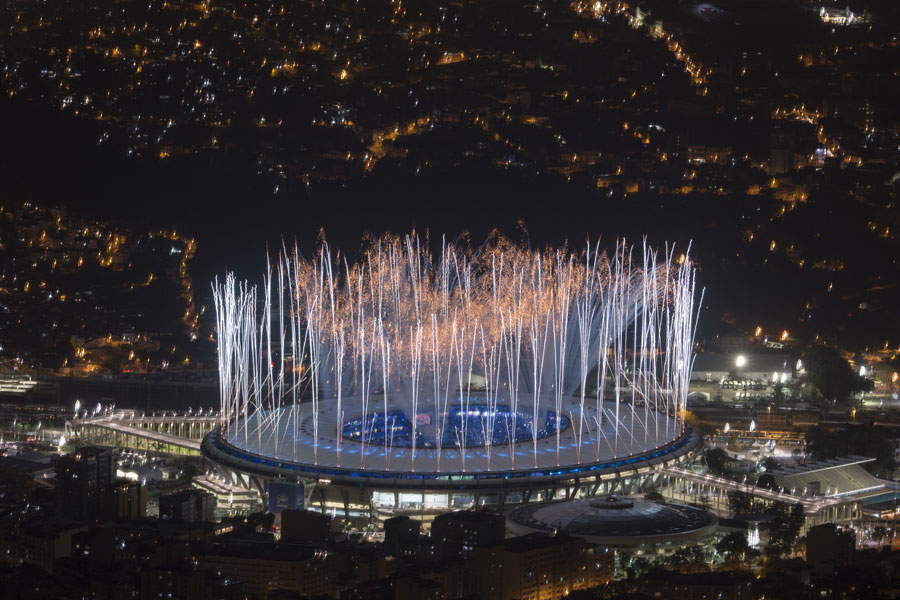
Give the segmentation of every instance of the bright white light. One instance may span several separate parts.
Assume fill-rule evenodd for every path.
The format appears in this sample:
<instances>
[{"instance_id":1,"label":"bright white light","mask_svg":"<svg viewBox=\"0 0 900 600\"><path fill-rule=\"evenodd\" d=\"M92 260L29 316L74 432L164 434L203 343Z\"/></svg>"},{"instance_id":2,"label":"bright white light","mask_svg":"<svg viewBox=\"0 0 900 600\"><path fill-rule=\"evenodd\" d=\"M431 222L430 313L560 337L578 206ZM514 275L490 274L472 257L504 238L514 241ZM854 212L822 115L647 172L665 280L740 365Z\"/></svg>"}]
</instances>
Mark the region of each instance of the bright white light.
<instances>
[{"instance_id":1,"label":"bright white light","mask_svg":"<svg viewBox=\"0 0 900 600\"><path fill-rule=\"evenodd\" d=\"M867 372L866 366L865 365L861 365L859 369L859 374L861 377L865 377Z\"/></svg>"},{"instance_id":2,"label":"bright white light","mask_svg":"<svg viewBox=\"0 0 900 600\"><path fill-rule=\"evenodd\" d=\"M749 431L751 432L755 431L756 427L756 425L755 420L751 420Z\"/></svg>"},{"instance_id":3,"label":"bright white light","mask_svg":"<svg viewBox=\"0 0 900 600\"><path fill-rule=\"evenodd\" d=\"M738 355L735 361L735 365L739 368L743 367L746 363L746 357L743 355Z\"/></svg>"},{"instance_id":4,"label":"bright white light","mask_svg":"<svg viewBox=\"0 0 900 600\"><path fill-rule=\"evenodd\" d=\"M730 431L730 424L726 422L724 429L724 432L727 433Z\"/></svg>"},{"instance_id":5,"label":"bright white light","mask_svg":"<svg viewBox=\"0 0 900 600\"><path fill-rule=\"evenodd\" d=\"M749 532L747 537L748 545L752 548L757 548L760 543L760 536L758 524L754 522Z\"/></svg>"}]
</instances>

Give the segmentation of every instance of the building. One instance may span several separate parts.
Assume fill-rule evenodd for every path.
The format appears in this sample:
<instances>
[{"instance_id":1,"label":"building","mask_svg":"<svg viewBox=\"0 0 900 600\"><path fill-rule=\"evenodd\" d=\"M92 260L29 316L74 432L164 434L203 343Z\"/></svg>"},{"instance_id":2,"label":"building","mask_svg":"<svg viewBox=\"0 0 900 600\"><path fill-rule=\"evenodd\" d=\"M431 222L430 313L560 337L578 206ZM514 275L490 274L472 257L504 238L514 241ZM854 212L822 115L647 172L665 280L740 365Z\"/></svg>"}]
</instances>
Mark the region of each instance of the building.
<instances>
[{"instance_id":1,"label":"building","mask_svg":"<svg viewBox=\"0 0 900 600\"><path fill-rule=\"evenodd\" d=\"M384 540L384 548L394 556L422 563L434 561L434 546L429 538L421 533L421 522L404 515L400 515L386 520L384 524L385 535Z\"/></svg>"},{"instance_id":2,"label":"building","mask_svg":"<svg viewBox=\"0 0 900 600\"><path fill-rule=\"evenodd\" d=\"M147 497L147 488L139 482L116 482L108 488L106 495L106 505L104 513L106 518L120 520L134 520L146 517Z\"/></svg>"},{"instance_id":3,"label":"building","mask_svg":"<svg viewBox=\"0 0 900 600\"><path fill-rule=\"evenodd\" d=\"M115 464L111 450L98 447L87 446L80 449L75 453L58 457L53 461L56 475L58 506L63 517L85 521L97 520L103 517L107 494L114 480Z\"/></svg>"},{"instance_id":4,"label":"building","mask_svg":"<svg viewBox=\"0 0 900 600\"><path fill-rule=\"evenodd\" d=\"M385 534L384 543L388 545L419 540L421 528L421 523L405 515L401 515L386 520L384 523L384 530Z\"/></svg>"},{"instance_id":5,"label":"building","mask_svg":"<svg viewBox=\"0 0 900 600\"><path fill-rule=\"evenodd\" d=\"M806 559L811 565L816 566L823 563L850 560L856 548L856 536L852 529L840 527L833 523L813 526L807 531L807 544Z\"/></svg>"},{"instance_id":6,"label":"building","mask_svg":"<svg viewBox=\"0 0 900 600\"><path fill-rule=\"evenodd\" d=\"M707 352L696 355L690 381L722 382L727 380L748 381L774 384L779 383L785 383L793 379L793 363L790 355L783 352L754 352L738 350L730 353Z\"/></svg>"},{"instance_id":7,"label":"building","mask_svg":"<svg viewBox=\"0 0 900 600\"><path fill-rule=\"evenodd\" d=\"M794 142L793 135L782 131L778 131L771 134L770 148L769 174L773 176L789 172L793 167L793 150Z\"/></svg>"},{"instance_id":8,"label":"building","mask_svg":"<svg viewBox=\"0 0 900 600\"><path fill-rule=\"evenodd\" d=\"M612 579L613 559L611 554L599 553L583 539L564 535L552 535L537 533L508 539L477 548L469 562L476 575L475 592L481 600L555 600L576 591L606 583Z\"/></svg>"},{"instance_id":9,"label":"building","mask_svg":"<svg viewBox=\"0 0 900 600\"><path fill-rule=\"evenodd\" d=\"M200 558L202 566L224 576L234 577L244 582L243 592L250 598L266 598L271 590L281 589L315 597L321 595L336 597L339 585L339 558L336 554L310 548L304 544L284 543L271 543L271 536L263 539L234 538L213 544L205 550Z\"/></svg>"},{"instance_id":10,"label":"building","mask_svg":"<svg viewBox=\"0 0 900 600\"><path fill-rule=\"evenodd\" d=\"M26 563L38 566L47 573L52 574L57 559L72 556L73 536L88 529L84 524L70 521L40 520L14 528L8 537L0 538L0 560L13 568Z\"/></svg>"},{"instance_id":11,"label":"building","mask_svg":"<svg viewBox=\"0 0 900 600\"><path fill-rule=\"evenodd\" d=\"M331 534L332 517L326 515L304 510L283 510L281 514L281 540L287 542L299 542L324 545L328 540Z\"/></svg>"},{"instance_id":12,"label":"building","mask_svg":"<svg viewBox=\"0 0 900 600\"><path fill-rule=\"evenodd\" d=\"M211 521L215 520L216 499L214 495L197 489L191 489L161 496L159 500L159 514L161 518L190 522Z\"/></svg>"},{"instance_id":13,"label":"building","mask_svg":"<svg viewBox=\"0 0 900 600\"><path fill-rule=\"evenodd\" d=\"M190 563L185 563L176 567L155 566L141 569L140 578L140 597L151 599L188 598L202 598L208 594L207 585L208 575Z\"/></svg>"},{"instance_id":14,"label":"building","mask_svg":"<svg viewBox=\"0 0 900 600\"><path fill-rule=\"evenodd\" d=\"M857 456L849 456L797 465L783 466L776 470L767 472L760 478L759 485L797 496L811 497L820 496L840 497L856 495L885 489L885 484L866 470L862 465L876 461L875 459Z\"/></svg>"},{"instance_id":15,"label":"building","mask_svg":"<svg viewBox=\"0 0 900 600\"><path fill-rule=\"evenodd\" d=\"M468 558L477 546L496 543L503 540L505 536L506 526L504 515L483 511L459 511L436 516L432 524L431 535L435 559L440 560Z\"/></svg>"},{"instance_id":16,"label":"building","mask_svg":"<svg viewBox=\"0 0 900 600\"><path fill-rule=\"evenodd\" d=\"M260 494L256 489L249 489L209 475L199 475L192 478L192 486L197 489L208 492L214 495L216 499L216 512L222 514L231 514L236 512L251 513L263 509Z\"/></svg>"},{"instance_id":17,"label":"building","mask_svg":"<svg viewBox=\"0 0 900 600\"><path fill-rule=\"evenodd\" d=\"M475 578L477 574L473 568L471 561L447 561L440 564L417 568L414 572L398 575L392 580L393 600L413 600L428 599L441 600L467 597L475 593Z\"/></svg>"},{"instance_id":18,"label":"building","mask_svg":"<svg viewBox=\"0 0 900 600\"><path fill-rule=\"evenodd\" d=\"M689 574L670 573L650 581L644 591L654 596L675 600L752 600L752 576L747 573L721 571L716 572Z\"/></svg>"},{"instance_id":19,"label":"building","mask_svg":"<svg viewBox=\"0 0 900 600\"><path fill-rule=\"evenodd\" d=\"M55 473L53 467L49 462L28 460L15 456L2 456L0 459L0 477L5 481L15 480L16 481L29 481L31 480L41 482L55 477Z\"/></svg>"},{"instance_id":20,"label":"building","mask_svg":"<svg viewBox=\"0 0 900 600\"><path fill-rule=\"evenodd\" d=\"M562 532L582 538L601 547L626 552L668 552L707 541L718 527L718 519L714 514L700 508L686 505L609 497L531 504L512 511L507 518L507 526L512 533L523 534L534 532Z\"/></svg>"}]
</instances>

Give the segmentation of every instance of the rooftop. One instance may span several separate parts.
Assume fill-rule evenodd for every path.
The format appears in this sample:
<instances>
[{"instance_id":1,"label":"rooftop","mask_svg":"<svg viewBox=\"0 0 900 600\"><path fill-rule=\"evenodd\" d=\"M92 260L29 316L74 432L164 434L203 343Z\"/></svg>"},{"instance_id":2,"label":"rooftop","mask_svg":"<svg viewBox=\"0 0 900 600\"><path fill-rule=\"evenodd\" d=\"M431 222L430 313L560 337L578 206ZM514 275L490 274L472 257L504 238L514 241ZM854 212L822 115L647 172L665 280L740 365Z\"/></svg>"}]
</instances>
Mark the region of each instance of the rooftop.
<instances>
[{"instance_id":1,"label":"rooftop","mask_svg":"<svg viewBox=\"0 0 900 600\"><path fill-rule=\"evenodd\" d=\"M739 370L735 362L738 355L745 356L746 363L739 369L744 372L762 372L766 373L783 372L792 373L793 362L791 357L788 353L750 352L752 351L723 353L704 352L696 355L693 372L731 372Z\"/></svg>"},{"instance_id":2,"label":"rooftop","mask_svg":"<svg viewBox=\"0 0 900 600\"><path fill-rule=\"evenodd\" d=\"M774 487L794 490L802 495L805 488L807 495L818 495L837 496L858 494L883 488L884 483L864 469L862 465L872 462L876 459L859 456L848 456L794 466L786 466L768 473L773 479ZM817 485L819 490L813 490Z\"/></svg>"},{"instance_id":3,"label":"rooftop","mask_svg":"<svg viewBox=\"0 0 900 600\"><path fill-rule=\"evenodd\" d=\"M508 518L508 525L513 532L536 531L560 531L604 545L631 546L687 541L703 538L716 530L718 520L713 514L700 508L677 504L667 504L635 499L589 499L543 503L527 505L513 511Z\"/></svg>"}]
</instances>

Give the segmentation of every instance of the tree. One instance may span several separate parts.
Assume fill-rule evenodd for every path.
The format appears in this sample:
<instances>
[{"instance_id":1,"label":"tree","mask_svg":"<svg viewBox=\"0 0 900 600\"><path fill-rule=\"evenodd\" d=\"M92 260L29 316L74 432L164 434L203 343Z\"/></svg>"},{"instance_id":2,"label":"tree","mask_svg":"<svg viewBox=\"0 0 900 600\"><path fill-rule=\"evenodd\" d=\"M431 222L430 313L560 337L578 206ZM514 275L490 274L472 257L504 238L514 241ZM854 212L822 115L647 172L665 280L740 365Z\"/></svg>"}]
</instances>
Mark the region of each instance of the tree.
<instances>
[{"instance_id":1,"label":"tree","mask_svg":"<svg viewBox=\"0 0 900 600\"><path fill-rule=\"evenodd\" d=\"M771 456L764 458L761 463L762 467L767 471L771 471L776 470L782 467L782 464L778 460Z\"/></svg>"},{"instance_id":2,"label":"tree","mask_svg":"<svg viewBox=\"0 0 900 600\"><path fill-rule=\"evenodd\" d=\"M792 552L797 542L805 520L804 510L802 504L798 503L791 505L781 502L775 502L768 511L776 517L769 524L769 542L766 550L768 555L780 557Z\"/></svg>"},{"instance_id":3,"label":"tree","mask_svg":"<svg viewBox=\"0 0 900 600\"><path fill-rule=\"evenodd\" d=\"M708 424L704 423L691 411L685 410L684 413L684 421L692 427L699 433L702 435L708 434L713 430Z\"/></svg>"},{"instance_id":4,"label":"tree","mask_svg":"<svg viewBox=\"0 0 900 600\"><path fill-rule=\"evenodd\" d=\"M738 554L745 553L749 548L746 532L740 531L735 531L727 534L716 544L716 550L721 554Z\"/></svg>"},{"instance_id":5,"label":"tree","mask_svg":"<svg viewBox=\"0 0 900 600\"><path fill-rule=\"evenodd\" d=\"M629 580L634 580L646 574L652 568L652 563L647 558L638 556L632 556L630 562L626 568L626 572Z\"/></svg>"},{"instance_id":6,"label":"tree","mask_svg":"<svg viewBox=\"0 0 900 600\"><path fill-rule=\"evenodd\" d=\"M809 381L815 388L825 401L832 403L850 403L854 395L874 388L872 382L858 375L847 360L843 359L838 350L833 348L822 346L814 346L805 353L803 360L808 373Z\"/></svg>"},{"instance_id":7,"label":"tree","mask_svg":"<svg viewBox=\"0 0 900 600\"><path fill-rule=\"evenodd\" d=\"M695 573L708 571L710 557L709 553L705 548L697 546L684 548L677 551L667 559L667 565L682 573Z\"/></svg>"},{"instance_id":8,"label":"tree","mask_svg":"<svg viewBox=\"0 0 900 600\"><path fill-rule=\"evenodd\" d=\"M784 384L778 381L773 388L773 393L772 397L773 401L777 404L781 404L785 402L786 398L786 394L784 388Z\"/></svg>"},{"instance_id":9,"label":"tree","mask_svg":"<svg viewBox=\"0 0 900 600\"><path fill-rule=\"evenodd\" d=\"M893 441L882 428L868 425L850 425L836 432L828 431L819 427L810 427L805 436L807 453L817 460L833 459L839 456L857 455L875 458L875 462L863 465L877 476L890 478L897 465L894 458Z\"/></svg>"},{"instance_id":10,"label":"tree","mask_svg":"<svg viewBox=\"0 0 900 600\"><path fill-rule=\"evenodd\" d=\"M665 499L663 495L659 492L655 490L649 491L644 494L644 499L648 501L659 502L664 503Z\"/></svg>"},{"instance_id":11,"label":"tree","mask_svg":"<svg viewBox=\"0 0 900 600\"><path fill-rule=\"evenodd\" d=\"M728 498L730 511L734 515L754 513L756 509L756 502L751 493L736 490L736 491L729 492Z\"/></svg>"},{"instance_id":12,"label":"tree","mask_svg":"<svg viewBox=\"0 0 900 600\"><path fill-rule=\"evenodd\" d=\"M735 461L726 451L720 448L712 448L706 452L705 457L707 465L712 473L719 476L728 476L731 470L731 466Z\"/></svg>"},{"instance_id":13,"label":"tree","mask_svg":"<svg viewBox=\"0 0 900 600\"><path fill-rule=\"evenodd\" d=\"M253 531L262 532L266 532L271 531L275 518L275 514L264 512L256 512L248 515L244 520L247 528Z\"/></svg>"},{"instance_id":14,"label":"tree","mask_svg":"<svg viewBox=\"0 0 900 600\"><path fill-rule=\"evenodd\" d=\"M735 531L725 535L716 545L717 552L725 557L726 562L741 563L746 559L751 549L748 542L746 532L740 531Z\"/></svg>"}]
</instances>

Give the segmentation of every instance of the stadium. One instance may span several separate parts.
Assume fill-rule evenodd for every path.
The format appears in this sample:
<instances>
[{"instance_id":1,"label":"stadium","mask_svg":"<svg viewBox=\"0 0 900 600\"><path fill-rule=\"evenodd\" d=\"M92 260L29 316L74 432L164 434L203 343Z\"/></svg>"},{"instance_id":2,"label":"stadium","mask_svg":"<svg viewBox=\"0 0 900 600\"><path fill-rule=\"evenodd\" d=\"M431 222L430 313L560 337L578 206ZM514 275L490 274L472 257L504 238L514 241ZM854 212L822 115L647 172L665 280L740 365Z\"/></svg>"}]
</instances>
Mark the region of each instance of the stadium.
<instances>
[{"instance_id":1,"label":"stadium","mask_svg":"<svg viewBox=\"0 0 900 600\"><path fill-rule=\"evenodd\" d=\"M398 514L426 516L469 507L509 508L531 502L633 492L658 478L660 467L688 460L701 441L682 419L692 363L697 300L694 270L687 255L620 244L608 255L594 243L577 252L565 247L537 251L495 235L477 249L462 242L435 244L412 236L371 239L355 264L323 242L311 260L285 248L257 287L230 276L214 285L217 324L222 426L204 439L201 450L207 465L236 485L258 490L274 508L301 506L347 517L382 518Z\"/></svg>"}]
</instances>

